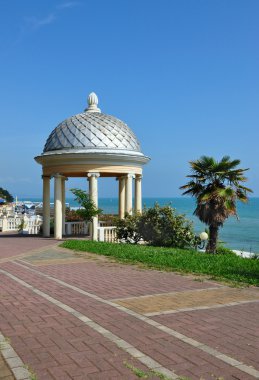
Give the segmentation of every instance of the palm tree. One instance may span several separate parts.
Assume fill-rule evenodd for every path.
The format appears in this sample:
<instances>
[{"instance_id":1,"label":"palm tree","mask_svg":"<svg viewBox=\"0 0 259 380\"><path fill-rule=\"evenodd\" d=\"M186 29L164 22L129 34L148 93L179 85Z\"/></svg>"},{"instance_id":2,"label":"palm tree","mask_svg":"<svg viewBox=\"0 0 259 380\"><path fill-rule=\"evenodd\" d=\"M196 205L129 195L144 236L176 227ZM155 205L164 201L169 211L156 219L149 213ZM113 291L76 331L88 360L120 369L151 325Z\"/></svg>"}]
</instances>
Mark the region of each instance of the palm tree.
<instances>
[{"instance_id":1,"label":"palm tree","mask_svg":"<svg viewBox=\"0 0 259 380\"><path fill-rule=\"evenodd\" d=\"M247 192L253 191L241 184L247 180L243 173L250 169L240 169L236 167L240 164L240 160L230 160L230 156L224 156L218 163L213 157L203 156L195 161L190 161L191 170L193 174L186 176L191 179L186 185L179 187L184 190L183 195L189 194L196 198L196 208L194 213L201 221L209 226L209 240L206 248L206 252L215 253L216 251L219 227L222 227L224 222L229 216L233 215L237 216L236 201L238 200L244 202L248 202Z\"/></svg>"}]
</instances>

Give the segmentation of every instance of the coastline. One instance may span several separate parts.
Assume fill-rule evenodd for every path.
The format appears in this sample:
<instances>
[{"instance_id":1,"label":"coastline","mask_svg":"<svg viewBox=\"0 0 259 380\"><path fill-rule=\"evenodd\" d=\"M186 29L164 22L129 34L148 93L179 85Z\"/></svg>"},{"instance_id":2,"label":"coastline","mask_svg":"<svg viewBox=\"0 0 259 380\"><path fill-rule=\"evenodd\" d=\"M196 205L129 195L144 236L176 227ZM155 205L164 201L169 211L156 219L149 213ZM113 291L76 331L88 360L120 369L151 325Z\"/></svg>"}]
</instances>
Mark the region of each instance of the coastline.
<instances>
[{"instance_id":1,"label":"coastline","mask_svg":"<svg viewBox=\"0 0 259 380\"><path fill-rule=\"evenodd\" d=\"M228 248L249 254L252 252L259 253L259 197L250 197L248 204L238 204L239 221L234 217L229 218L225 223L223 228L220 229L220 239ZM193 214L195 207L195 203L192 198L184 197L174 197L168 198L156 197L143 197L143 204L151 208L156 201L161 205L166 205L170 204L178 213L183 214L194 223L195 232L198 234L205 230L206 226L199 221ZM103 209L104 213L116 214L118 209L118 199L115 197L99 198L99 207ZM72 197L67 197L66 201L70 204L70 207L76 207L78 206ZM42 201L41 197L37 198L28 198L22 197L18 200L29 200L37 202ZM52 198L50 202L54 202Z\"/></svg>"}]
</instances>

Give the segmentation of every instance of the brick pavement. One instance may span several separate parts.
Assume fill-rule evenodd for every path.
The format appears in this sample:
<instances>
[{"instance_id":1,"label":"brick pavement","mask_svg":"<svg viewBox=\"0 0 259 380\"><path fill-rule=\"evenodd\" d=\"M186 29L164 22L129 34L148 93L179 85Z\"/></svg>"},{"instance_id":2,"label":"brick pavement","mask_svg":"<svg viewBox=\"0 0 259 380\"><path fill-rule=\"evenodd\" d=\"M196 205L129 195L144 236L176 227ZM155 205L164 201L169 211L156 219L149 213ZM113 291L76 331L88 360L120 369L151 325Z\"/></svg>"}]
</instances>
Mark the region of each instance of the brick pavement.
<instances>
[{"instance_id":1,"label":"brick pavement","mask_svg":"<svg viewBox=\"0 0 259 380\"><path fill-rule=\"evenodd\" d=\"M251 303L244 305L238 305L217 309L199 310L191 312L185 312L180 315L174 315L173 319L169 315L157 316L153 318L163 324L177 330L181 333L186 334L192 338L197 339L241 361L250 365L259 370L259 355L258 351L259 345L259 303ZM195 329L192 328L195 324Z\"/></svg>"},{"instance_id":2,"label":"brick pavement","mask_svg":"<svg viewBox=\"0 0 259 380\"><path fill-rule=\"evenodd\" d=\"M122 307L113 300L137 297L140 303L143 296L153 296L175 292L183 299L192 293L192 299L204 291L213 292L213 288L232 293L232 289L210 282L199 282L190 277L156 271L143 270L132 266L126 266L104 260L91 260L91 256L84 261L82 255L74 257L68 265L56 260L55 253L46 255L46 265L42 265L44 260L43 251L26 256L27 263L9 261L0 265L0 282L0 331L11 340L12 345L25 363L31 367L40 379L131 379L138 378L125 366L124 361L131 363L136 367L148 372L148 360L145 366L135 352L140 352L163 367L181 376L187 376L191 379L217 379L217 378L246 380L258 378L257 373L253 369L259 369L256 348L258 347L259 321L254 317L258 311L259 304L255 302L233 306L223 306L219 309L196 310L147 318ZM107 331L106 335L93 329L94 325L84 323L78 316L86 316ZM132 349L127 352L111 340L113 334L129 344ZM54 304L44 296L58 300L59 304ZM33 287L27 289L20 280ZM67 305L67 310L62 309L61 305ZM70 309L77 312L72 315Z\"/></svg>"},{"instance_id":3,"label":"brick pavement","mask_svg":"<svg viewBox=\"0 0 259 380\"><path fill-rule=\"evenodd\" d=\"M20 235L16 233L4 233L0 232L0 262L4 259L13 258L20 255L27 253L29 251L38 250L44 247L53 245L58 243L53 239L45 239L41 237L31 237L27 235Z\"/></svg>"}]
</instances>

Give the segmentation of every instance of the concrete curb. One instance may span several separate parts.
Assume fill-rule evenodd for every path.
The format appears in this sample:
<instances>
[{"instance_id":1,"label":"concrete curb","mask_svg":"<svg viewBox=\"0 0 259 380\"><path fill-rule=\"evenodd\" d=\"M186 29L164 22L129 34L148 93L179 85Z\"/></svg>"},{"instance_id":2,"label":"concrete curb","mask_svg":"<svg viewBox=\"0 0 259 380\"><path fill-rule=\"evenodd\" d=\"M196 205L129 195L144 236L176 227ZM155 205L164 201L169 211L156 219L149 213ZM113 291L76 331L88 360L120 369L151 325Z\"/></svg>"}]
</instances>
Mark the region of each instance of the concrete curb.
<instances>
[{"instance_id":1,"label":"concrete curb","mask_svg":"<svg viewBox=\"0 0 259 380\"><path fill-rule=\"evenodd\" d=\"M21 359L12 347L8 342L6 338L3 336L1 332L0 333L0 350L2 355L14 376L16 380L31 380L31 376L30 372L26 369L25 365Z\"/></svg>"}]
</instances>

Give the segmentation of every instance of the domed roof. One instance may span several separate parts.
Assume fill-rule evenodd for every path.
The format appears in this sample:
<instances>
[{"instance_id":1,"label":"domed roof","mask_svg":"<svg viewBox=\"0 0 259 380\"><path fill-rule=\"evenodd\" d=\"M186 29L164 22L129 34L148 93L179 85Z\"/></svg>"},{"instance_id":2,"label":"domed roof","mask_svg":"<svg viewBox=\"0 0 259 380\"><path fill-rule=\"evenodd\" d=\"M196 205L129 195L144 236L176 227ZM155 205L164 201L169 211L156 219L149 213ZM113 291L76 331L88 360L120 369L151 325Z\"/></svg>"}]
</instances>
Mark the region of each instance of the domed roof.
<instances>
[{"instance_id":1,"label":"domed roof","mask_svg":"<svg viewBox=\"0 0 259 380\"><path fill-rule=\"evenodd\" d=\"M84 112L71 117L60 123L52 132L49 136L46 142L43 153L51 152L65 149L74 151L76 149L85 150L121 150L137 152L141 153L140 145L135 135L125 123L113 116L103 114L97 106L98 104L98 97L93 93L91 93L88 98L88 107Z\"/></svg>"}]
</instances>

